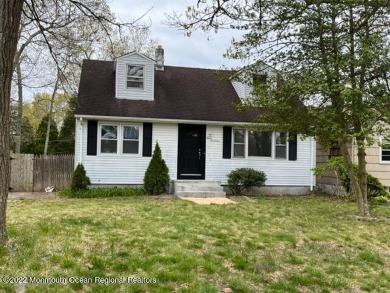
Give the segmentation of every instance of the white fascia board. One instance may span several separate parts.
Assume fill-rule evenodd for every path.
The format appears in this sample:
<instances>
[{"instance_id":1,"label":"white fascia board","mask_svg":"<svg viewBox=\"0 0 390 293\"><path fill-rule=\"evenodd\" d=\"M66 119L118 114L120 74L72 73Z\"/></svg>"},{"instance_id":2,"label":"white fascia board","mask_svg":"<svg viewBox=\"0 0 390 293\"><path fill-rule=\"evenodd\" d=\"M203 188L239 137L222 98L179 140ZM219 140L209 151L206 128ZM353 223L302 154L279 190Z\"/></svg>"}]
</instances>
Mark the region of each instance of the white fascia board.
<instances>
[{"instance_id":1,"label":"white fascia board","mask_svg":"<svg viewBox=\"0 0 390 293\"><path fill-rule=\"evenodd\" d=\"M94 120L117 121L127 121L150 122L171 123L180 124L178 123L185 124L197 124L218 125L252 125L255 123L247 122L236 122L216 121L196 120L192 120L170 119L147 118L132 117L112 116L84 115L76 114L75 117L77 118L81 118L89 120Z\"/></svg>"}]
</instances>

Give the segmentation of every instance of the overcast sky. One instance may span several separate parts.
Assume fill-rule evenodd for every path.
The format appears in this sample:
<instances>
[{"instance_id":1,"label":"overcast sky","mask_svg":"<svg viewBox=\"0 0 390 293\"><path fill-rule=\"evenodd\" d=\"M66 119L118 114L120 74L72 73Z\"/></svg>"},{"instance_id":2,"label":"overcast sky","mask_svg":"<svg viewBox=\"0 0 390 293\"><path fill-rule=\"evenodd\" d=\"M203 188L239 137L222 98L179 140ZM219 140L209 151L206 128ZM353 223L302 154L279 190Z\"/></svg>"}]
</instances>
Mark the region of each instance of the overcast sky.
<instances>
[{"instance_id":1,"label":"overcast sky","mask_svg":"<svg viewBox=\"0 0 390 293\"><path fill-rule=\"evenodd\" d=\"M232 67L240 65L238 61L223 58L223 55L228 47L231 39L233 35L233 31L219 31L217 34L209 33L209 41L203 32L196 32L189 37L184 36L183 32L162 23L166 19L165 14L171 13L174 10L184 13L187 7L196 4L197 0L143 0L139 1L119 0L110 0L111 10L119 17L129 19L136 19L152 8L150 12L145 17L145 21L151 21L151 37L157 39L159 44L163 46L165 55L165 64L186 67L215 68L219 68L223 66Z\"/></svg>"}]
</instances>

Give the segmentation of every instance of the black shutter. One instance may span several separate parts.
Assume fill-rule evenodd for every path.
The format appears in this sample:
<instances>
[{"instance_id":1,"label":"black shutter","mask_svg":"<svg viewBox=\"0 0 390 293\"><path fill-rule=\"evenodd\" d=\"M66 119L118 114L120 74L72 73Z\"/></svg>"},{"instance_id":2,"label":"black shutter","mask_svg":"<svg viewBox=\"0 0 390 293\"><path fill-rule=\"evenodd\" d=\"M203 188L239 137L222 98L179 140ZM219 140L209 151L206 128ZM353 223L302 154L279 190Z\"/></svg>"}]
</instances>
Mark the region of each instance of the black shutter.
<instances>
[{"instance_id":1,"label":"black shutter","mask_svg":"<svg viewBox=\"0 0 390 293\"><path fill-rule=\"evenodd\" d=\"M152 123L144 123L143 126L143 157L151 157L152 153Z\"/></svg>"},{"instance_id":2,"label":"black shutter","mask_svg":"<svg viewBox=\"0 0 390 293\"><path fill-rule=\"evenodd\" d=\"M224 126L223 129L223 158L226 159L230 159L231 157L231 151L232 133L232 127L228 126Z\"/></svg>"},{"instance_id":3,"label":"black shutter","mask_svg":"<svg viewBox=\"0 0 390 293\"><path fill-rule=\"evenodd\" d=\"M87 155L91 155L96 156L97 152L97 133L98 129L97 125L98 125L97 121L93 120L88 120L87 137Z\"/></svg>"},{"instance_id":4,"label":"black shutter","mask_svg":"<svg viewBox=\"0 0 390 293\"><path fill-rule=\"evenodd\" d=\"M294 161L298 160L297 159L297 136L298 135L290 133L292 134L289 134L289 160Z\"/></svg>"}]
</instances>

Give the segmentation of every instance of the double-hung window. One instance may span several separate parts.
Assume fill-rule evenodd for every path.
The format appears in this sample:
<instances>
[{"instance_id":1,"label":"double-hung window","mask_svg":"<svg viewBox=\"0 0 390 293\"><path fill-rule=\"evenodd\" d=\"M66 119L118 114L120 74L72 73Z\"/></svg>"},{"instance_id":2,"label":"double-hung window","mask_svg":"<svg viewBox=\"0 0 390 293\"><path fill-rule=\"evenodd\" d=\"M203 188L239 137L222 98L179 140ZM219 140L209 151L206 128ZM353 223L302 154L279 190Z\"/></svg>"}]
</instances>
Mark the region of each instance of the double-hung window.
<instances>
[{"instance_id":1,"label":"double-hung window","mask_svg":"<svg viewBox=\"0 0 390 293\"><path fill-rule=\"evenodd\" d=\"M117 149L118 145L117 140L118 142L118 126L116 125L112 125L105 124L101 125L101 139L100 152L103 153L107 153L111 154L113 153L117 153Z\"/></svg>"},{"instance_id":2,"label":"double-hung window","mask_svg":"<svg viewBox=\"0 0 390 293\"><path fill-rule=\"evenodd\" d=\"M287 159L287 133L283 132L275 132L275 158Z\"/></svg>"},{"instance_id":3,"label":"double-hung window","mask_svg":"<svg viewBox=\"0 0 390 293\"><path fill-rule=\"evenodd\" d=\"M125 126L127 125L123 126L123 153L126 154L138 154L139 152L139 127L133 126Z\"/></svg>"},{"instance_id":4,"label":"double-hung window","mask_svg":"<svg viewBox=\"0 0 390 293\"><path fill-rule=\"evenodd\" d=\"M244 158L245 156L245 142L246 138L245 136L246 130L244 129L234 129L233 132L233 157L238 158Z\"/></svg>"},{"instance_id":5,"label":"double-hung window","mask_svg":"<svg viewBox=\"0 0 390 293\"><path fill-rule=\"evenodd\" d=\"M390 163L390 140L384 139L382 139L381 144L381 161L383 162Z\"/></svg>"},{"instance_id":6,"label":"double-hung window","mask_svg":"<svg viewBox=\"0 0 390 293\"><path fill-rule=\"evenodd\" d=\"M144 87L144 66L142 65L127 65L127 88L138 88L143 89Z\"/></svg>"}]
</instances>

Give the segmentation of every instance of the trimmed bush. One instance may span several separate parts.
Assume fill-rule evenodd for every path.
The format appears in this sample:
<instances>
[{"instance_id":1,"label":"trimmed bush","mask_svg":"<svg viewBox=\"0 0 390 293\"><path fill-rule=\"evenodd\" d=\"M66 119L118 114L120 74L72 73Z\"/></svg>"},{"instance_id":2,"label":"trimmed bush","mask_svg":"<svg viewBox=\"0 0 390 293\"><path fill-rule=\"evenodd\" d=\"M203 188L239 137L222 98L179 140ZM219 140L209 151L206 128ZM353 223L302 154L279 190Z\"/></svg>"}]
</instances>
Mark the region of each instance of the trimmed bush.
<instances>
[{"instance_id":1,"label":"trimmed bush","mask_svg":"<svg viewBox=\"0 0 390 293\"><path fill-rule=\"evenodd\" d=\"M85 190L72 191L71 189L65 189L59 192L61 196L73 198L97 198L118 197L125 197L140 196L145 195L145 190L142 188L131 188L127 187L123 188L113 187L103 187L99 188L93 188Z\"/></svg>"},{"instance_id":2,"label":"trimmed bush","mask_svg":"<svg viewBox=\"0 0 390 293\"><path fill-rule=\"evenodd\" d=\"M87 190L89 185L91 184L90 179L86 174L86 172L82 164L80 163L79 163L76 168L72 175L71 188L72 191L74 192L82 190Z\"/></svg>"},{"instance_id":3,"label":"trimmed bush","mask_svg":"<svg viewBox=\"0 0 390 293\"><path fill-rule=\"evenodd\" d=\"M370 205L372 206L383 205L387 205L388 203L388 197L386 196L376 196L378 197L374 197L370 199Z\"/></svg>"},{"instance_id":4,"label":"trimmed bush","mask_svg":"<svg viewBox=\"0 0 390 293\"><path fill-rule=\"evenodd\" d=\"M379 179L369 174L368 173L367 180L367 196L368 200L370 200L377 197L389 197L389 194L385 187L379 180ZM345 189L346 189L348 193L350 190L350 179L346 173L343 181L343 185ZM358 166L354 165L355 172L357 173L358 171Z\"/></svg>"},{"instance_id":5,"label":"trimmed bush","mask_svg":"<svg viewBox=\"0 0 390 293\"><path fill-rule=\"evenodd\" d=\"M252 168L239 168L232 171L227 175L228 179L228 186L234 195L241 195L243 190L245 189L248 191L255 186L264 186L267 179L265 173L261 171L258 171Z\"/></svg>"},{"instance_id":6,"label":"trimmed bush","mask_svg":"<svg viewBox=\"0 0 390 293\"><path fill-rule=\"evenodd\" d=\"M166 192L168 187L170 178L169 175L169 170L166 164L164 159L162 159L161 150L157 141L150 163L145 173L144 180L144 188L148 194L155 195L160 194Z\"/></svg>"}]
</instances>

